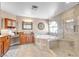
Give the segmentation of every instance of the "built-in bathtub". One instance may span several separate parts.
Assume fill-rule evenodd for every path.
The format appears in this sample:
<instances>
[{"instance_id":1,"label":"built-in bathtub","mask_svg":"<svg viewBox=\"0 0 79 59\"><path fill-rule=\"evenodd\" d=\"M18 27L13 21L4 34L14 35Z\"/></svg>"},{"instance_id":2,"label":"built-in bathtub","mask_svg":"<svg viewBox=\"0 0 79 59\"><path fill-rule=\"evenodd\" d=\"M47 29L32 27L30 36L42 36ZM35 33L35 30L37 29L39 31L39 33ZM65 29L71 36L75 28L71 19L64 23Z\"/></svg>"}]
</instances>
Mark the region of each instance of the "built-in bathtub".
<instances>
[{"instance_id":1,"label":"built-in bathtub","mask_svg":"<svg viewBox=\"0 0 79 59\"><path fill-rule=\"evenodd\" d=\"M58 37L50 35L36 35L36 38L40 39L44 39L48 41L53 40L57 40L58 38Z\"/></svg>"},{"instance_id":2,"label":"built-in bathtub","mask_svg":"<svg viewBox=\"0 0 79 59\"><path fill-rule=\"evenodd\" d=\"M59 40L59 38L55 36L49 35L36 35L35 37L35 41L36 45L42 49L48 49L55 46L55 48L57 44L57 40Z\"/></svg>"}]
</instances>

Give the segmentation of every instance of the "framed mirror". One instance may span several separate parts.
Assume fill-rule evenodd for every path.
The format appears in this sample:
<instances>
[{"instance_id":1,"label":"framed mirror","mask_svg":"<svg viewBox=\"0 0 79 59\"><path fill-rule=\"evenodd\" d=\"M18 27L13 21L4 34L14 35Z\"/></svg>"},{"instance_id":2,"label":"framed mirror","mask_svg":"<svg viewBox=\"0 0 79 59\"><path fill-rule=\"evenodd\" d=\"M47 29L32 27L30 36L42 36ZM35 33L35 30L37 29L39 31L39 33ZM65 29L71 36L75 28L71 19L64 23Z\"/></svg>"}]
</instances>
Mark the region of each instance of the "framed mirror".
<instances>
[{"instance_id":1,"label":"framed mirror","mask_svg":"<svg viewBox=\"0 0 79 59\"><path fill-rule=\"evenodd\" d=\"M33 28L32 22L22 22L22 29L25 30L32 30L32 26Z\"/></svg>"},{"instance_id":2,"label":"framed mirror","mask_svg":"<svg viewBox=\"0 0 79 59\"><path fill-rule=\"evenodd\" d=\"M38 28L39 30L43 30L45 27L44 22L43 24L42 22L38 24Z\"/></svg>"}]
</instances>

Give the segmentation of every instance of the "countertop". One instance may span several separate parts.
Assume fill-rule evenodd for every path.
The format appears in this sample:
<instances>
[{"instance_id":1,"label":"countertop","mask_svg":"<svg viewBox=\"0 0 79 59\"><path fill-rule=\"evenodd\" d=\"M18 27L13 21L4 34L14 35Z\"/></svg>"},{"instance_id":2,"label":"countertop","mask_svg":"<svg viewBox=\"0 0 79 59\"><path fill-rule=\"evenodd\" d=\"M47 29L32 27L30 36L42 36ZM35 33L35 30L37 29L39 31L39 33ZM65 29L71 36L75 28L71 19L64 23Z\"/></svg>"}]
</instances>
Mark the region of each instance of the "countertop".
<instances>
[{"instance_id":1,"label":"countertop","mask_svg":"<svg viewBox=\"0 0 79 59\"><path fill-rule=\"evenodd\" d=\"M8 35L0 35L0 37L3 37Z\"/></svg>"}]
</instances>

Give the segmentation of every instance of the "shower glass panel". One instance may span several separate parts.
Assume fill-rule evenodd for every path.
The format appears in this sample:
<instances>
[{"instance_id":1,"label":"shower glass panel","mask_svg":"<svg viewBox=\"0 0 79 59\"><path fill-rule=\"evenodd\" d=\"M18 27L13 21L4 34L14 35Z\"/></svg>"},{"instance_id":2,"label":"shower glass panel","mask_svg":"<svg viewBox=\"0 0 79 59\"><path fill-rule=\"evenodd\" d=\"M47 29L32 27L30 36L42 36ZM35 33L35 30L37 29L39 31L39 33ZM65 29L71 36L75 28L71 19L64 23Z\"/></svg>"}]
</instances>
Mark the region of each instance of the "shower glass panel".
<instances>
[{"instance_id":1,"label":"shower glass panel","mask_svg":"<svg viewBox=\"0 0 79 59\"><path fill-rule=\"evenodd\" d=\"M68 19L64 21L64 37L67 38L74 38L74 35L77 35L75 34L76 30L76 21L72 18L73 19Z\"/></svg>"}]
</instances>

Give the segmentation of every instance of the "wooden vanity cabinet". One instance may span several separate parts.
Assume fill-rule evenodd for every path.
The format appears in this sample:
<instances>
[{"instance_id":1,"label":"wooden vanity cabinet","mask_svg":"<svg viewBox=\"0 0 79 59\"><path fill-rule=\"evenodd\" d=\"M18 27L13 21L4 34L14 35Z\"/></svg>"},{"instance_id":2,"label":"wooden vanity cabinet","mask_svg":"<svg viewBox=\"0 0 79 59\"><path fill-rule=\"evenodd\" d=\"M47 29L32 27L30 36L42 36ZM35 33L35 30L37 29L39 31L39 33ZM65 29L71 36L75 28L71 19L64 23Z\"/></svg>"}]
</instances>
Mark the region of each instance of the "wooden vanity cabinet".
<instances>
[{"instance_id":1,"label":"wooden vanity cabinet","mask_svg":"<svg viewBox=\"0 0 79 59\"><path fill-rule=\"evenodd\" d=\"M3 56L3 44L1 40L0 41L0 57Z\"/></svg>"},{"instance_id":2,"label":"wooden vanity cabinet","mask_svg":"<svg viewBox=\"0 0 79 59\"><path fill-rule=\"evenodd\" d=\"M2 39L4 40L3 44L4 48L4 54L7 52L10 46L10 40L8 36L6 36Z\"/></svg>"},{"instance_id":3,"label":"wooden vanity cabinet","mask_svg":"<svg viewBox=\"0 0 79 59\"><path fill-rule=\"evenodd\" d=\"M20 43L21 44L34 43L34 34L33 33L29 34L19 33Z\"/></svg>"},{"instance_id":4,"label":"wooden vanity cabinet","mask_svg":"<svg viewBox=\"0 0 79 59\"><path fill-rule=\"evenodd\" d=\"M27 39L26 35L21 35L20 38L20 43L23 44L27 43Z\"/></svg>"},{"instance_id":5,"label":"wooden vanity cabinet","mask_svg":"<svg viewBox=\"0 0 79 59\"><path fill-rule=\"evenodd\" d=\"M20 44L26 44L27 42L27 36L22 32L20 32L19 35L20 40Z\"/></svg>"},{"instance_id":6,"label":"wooden vanity cabinet","mask_svg":"<svg viewBox=\"0 0 79 59\"><path fill-rule=\"evenodd\" d=\"M2 36L4 37L0 37L0 56L3 56L8 50L10 46L10 41L9 36Z\"/></svg>"}]
</instances>

